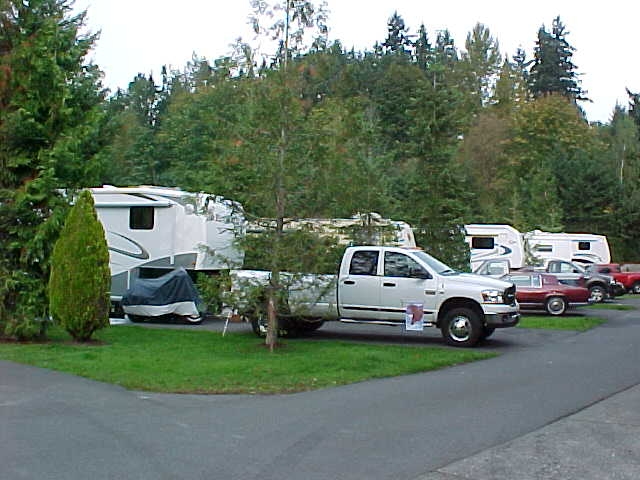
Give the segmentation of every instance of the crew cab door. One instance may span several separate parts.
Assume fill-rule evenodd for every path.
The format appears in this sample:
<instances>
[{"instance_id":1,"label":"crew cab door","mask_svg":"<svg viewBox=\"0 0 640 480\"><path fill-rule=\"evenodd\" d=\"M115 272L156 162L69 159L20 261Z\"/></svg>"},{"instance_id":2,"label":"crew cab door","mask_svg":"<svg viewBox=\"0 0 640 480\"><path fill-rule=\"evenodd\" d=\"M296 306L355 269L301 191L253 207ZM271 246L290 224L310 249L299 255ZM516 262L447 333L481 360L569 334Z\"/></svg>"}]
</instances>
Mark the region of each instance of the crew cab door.
<instances>
[{"instance_id":1,"label":"crew cab door","mask_svg":"<svg viewBox=\"0 0 640 480\"><path fill-rule=\"evenodd\" d=\"M548 263L547 272L553 274L561 283L569 285L580 285L584 276L576 267L567 261L553 260Z\"/></svg>"},{"instance_id":2,"label":"crew cab door","mask_svg":"<svg viewBox=\"0 0 640 480\"><path fill-rule=\"evenodd\" d=\"M380 250L356 250L350 260L348 272L338 278L338 299L340 316L344 318L357 319L378 319L380 312L380 288L382 278L378 274Z\"/></svg>"},{"instance_id":3,"label":"crew cab door","mask_svg":"<svg viewBox=\"0 0 640 480\"><path fill-rule=\"evenodd\" d=\"M407 304L414 303L419 303L423 304L425 322L434 322L437 298L437 282L427 270L410 256L400 252L384 251L383 273L381 285L381 303L383 307L379 314L381 319L401 322L405 322L405 313Z\"/></svg>"}]
</instances>

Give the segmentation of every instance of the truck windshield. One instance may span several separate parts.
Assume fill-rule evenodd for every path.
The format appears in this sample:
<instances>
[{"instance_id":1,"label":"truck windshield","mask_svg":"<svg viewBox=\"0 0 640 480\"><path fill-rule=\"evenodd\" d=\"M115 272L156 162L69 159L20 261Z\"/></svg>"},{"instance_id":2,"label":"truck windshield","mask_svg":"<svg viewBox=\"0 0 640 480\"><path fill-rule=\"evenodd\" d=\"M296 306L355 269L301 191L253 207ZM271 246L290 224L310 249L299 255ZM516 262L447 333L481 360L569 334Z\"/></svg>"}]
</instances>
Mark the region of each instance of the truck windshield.
<instances>
[{"instance_id":1,"label":"truck windshield","mask_svg":"<svg viewBox=\"0 0 640 480\"><path fill-rule=\"evenodd\" d=\"M415 256L419 258L433 269L436 273L441 274L453 274L457 272L445 264L426 253L422 251L416 251L418 252L413 252Z\"/></svg>"}]
</instances>

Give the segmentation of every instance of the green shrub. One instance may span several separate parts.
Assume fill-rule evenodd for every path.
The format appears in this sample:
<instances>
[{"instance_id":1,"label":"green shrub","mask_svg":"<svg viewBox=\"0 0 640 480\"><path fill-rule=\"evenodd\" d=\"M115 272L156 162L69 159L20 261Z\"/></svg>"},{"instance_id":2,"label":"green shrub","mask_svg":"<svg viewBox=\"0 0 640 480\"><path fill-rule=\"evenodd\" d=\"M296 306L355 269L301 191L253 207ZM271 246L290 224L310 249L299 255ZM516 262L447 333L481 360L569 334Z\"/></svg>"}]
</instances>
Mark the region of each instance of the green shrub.
<instances>
[{"instance_id":1,"label":"green shrub","mask_svg":"<svg viewBox=\"0 0 640 480\"><path fill-rule=\"evenodd\" d=\"M86 341L90 339L94 331L109 325L109 293L110 283L109 256L104 232L101 224L98 220L90 192L86 190L81 192L74 207L70 211L59 238L55 245L52 260L49 287L50 311L54 321L58 323L77 341Z\"/></svg>"}]
</instances>

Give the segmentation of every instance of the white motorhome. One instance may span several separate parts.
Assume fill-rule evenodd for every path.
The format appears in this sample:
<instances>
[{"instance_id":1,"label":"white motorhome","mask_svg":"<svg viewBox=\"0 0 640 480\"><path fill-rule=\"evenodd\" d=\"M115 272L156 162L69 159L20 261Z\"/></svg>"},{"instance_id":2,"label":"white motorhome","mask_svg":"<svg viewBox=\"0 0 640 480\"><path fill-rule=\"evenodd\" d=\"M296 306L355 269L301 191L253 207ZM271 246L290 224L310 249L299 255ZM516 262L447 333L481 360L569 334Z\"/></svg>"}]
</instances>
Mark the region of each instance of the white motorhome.
<instances>
[{"instance_id":1,"label":"white motorhome","mask_svg":"<svg viewBox=\"0 0 640 480\"><path fill-rule=\"evenodd\" d=\"M522 234L527 249L531 256L539 260L552 259L560 259L575 263L590 264L610 263L611 259L609 246L606 236L587 233L552 233L536 230Z\"/></svg>"},{"instance_id":2,"label":"white motorhome","mask_svg":"<svg viewBox=\"0 0 640 480\"><path fill-rule=\"evenodd\" d=\"M322 235L329 235L337 238L341 245L353 245L355 236L362 236L362 241L357 243L415 248L416 244L414 234L410 225L405 222L383 218L380 214L374 212L363 214L359 213L350 218L315 218L285 219L284 231L302 229L312 231ZM259 219L248 224L247 233L260 233L275 228L275 221L268 219Z\"/></svg>"},{"instance_id":3,"label":"white motorhome","mask_svg":"<svg viewBox=\"0 0 640 480\"><path fill-rule=\"evenodd\" d=\"M118 301L130 285L132 279L151 271L163 272L180 267L190 270L213 271L241 267L244 255L235 245L235 235L244 233L245 221L243 211L239 203L206 193L190 193L174 188L150 186L120 187L106 186L91 189L98 217L104 228L110 256L110 266L112 278L111 295L112 301Z\"/></svg>"},{"instance_id":4,"label":"white motorhome","mask_svg":"<svg viewBox=\"0 0 640 480\"><path fill-rule=\"evenodd\" d=\"M486 260L507 260L509 268L520 268L524 266L525 258L524 247L521 233L513 227L509 225L499 224L470 224L465 226L465 240L468 244L470 249L470 255L471 270L474 271Z\"/></svg>"}]
</instances>

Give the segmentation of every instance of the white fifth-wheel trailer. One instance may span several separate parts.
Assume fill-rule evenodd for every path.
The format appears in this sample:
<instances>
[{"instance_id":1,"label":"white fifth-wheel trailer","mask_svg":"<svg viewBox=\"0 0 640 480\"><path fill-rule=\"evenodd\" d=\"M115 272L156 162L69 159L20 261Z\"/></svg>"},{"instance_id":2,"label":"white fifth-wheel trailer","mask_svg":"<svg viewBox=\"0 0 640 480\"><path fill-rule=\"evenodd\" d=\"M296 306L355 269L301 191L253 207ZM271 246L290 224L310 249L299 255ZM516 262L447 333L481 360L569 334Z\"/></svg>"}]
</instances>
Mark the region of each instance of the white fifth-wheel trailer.
<instances>
[{"instance_id":1,"label":"white fifth-wheel trailer","mask_svg":"<svg viewBox=\"0 0 640 480\"><path fill-rule=\"evenodd\" d=\"M239 203L217 196L205 193L190 193L174 188L150 186L120 187L105 186L91 189L98 217L104 228L110 256L110 266L112 279L111 298L113 302L118 302L136 277L153 276L181 267L193 271L214 272L242 266L244 255L235 242L236 236L244 234L245 220L242 207Z\"/></svg>"}]
</instances>

